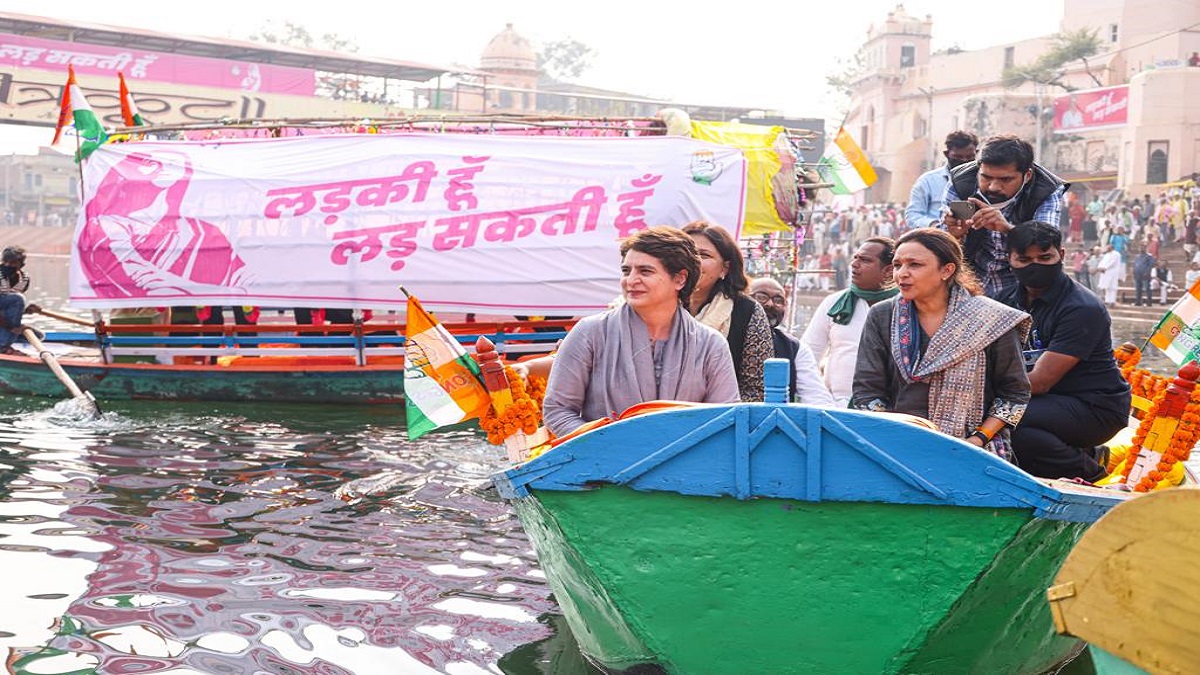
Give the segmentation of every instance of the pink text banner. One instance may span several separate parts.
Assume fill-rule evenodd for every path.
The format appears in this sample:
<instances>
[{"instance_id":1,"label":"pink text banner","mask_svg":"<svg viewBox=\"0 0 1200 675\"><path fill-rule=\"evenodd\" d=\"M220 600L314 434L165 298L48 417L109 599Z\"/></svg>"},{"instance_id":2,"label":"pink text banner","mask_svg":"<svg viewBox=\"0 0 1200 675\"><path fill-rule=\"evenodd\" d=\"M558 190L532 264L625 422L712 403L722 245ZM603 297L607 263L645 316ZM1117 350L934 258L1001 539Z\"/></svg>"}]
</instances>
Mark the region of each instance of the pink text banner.
<instances>
[{"instance_id":1,"label":"pink text banner","mask_svg":"<svg viewBox=\"0 0 1200 675\"><path fill-rule=\"evenodd\" d=\"M402 285L434 310L496 314L575 315L600 311L619 294L619 240L647 226L708 220L740 234L747 165L738 149L675 137L625 138L565 138L418 134L402 136L350 135L218 142L142 142L103 145L85 164L83 210L72 250L70 304L83 308L237 304L270 307L404 308Z\"/></svg>"},{"instance_id":2,"label":"pink text banner","mask_svg":"<svg viewBox=\"0 0 1200 675\"><path fill-rule=\"evenodd\" d=\"M65 74L69 65L74 67L79 76L100 75L114 77L121 71L131 80L147 80L177 84L220 88L249 92L314 96L316 88L315 70L202 57L185 56L127 48L34 38L0 32L0 65L61 71ZM136 85L131 84L132 94L137 95Z\"/></svg>"},{"instance_id":3,"label":"pink text banner","mask_svg":"<svg viewBox=\"0 0 1200 675\"><path fill-rule=\"evenodd\" d=\"M1128 116L1129 90L1128 84L1091 90L1076 91L1064 96L1057 97L1054 102L1054 122L1053 127L1055 133L1070 133L1126 125Z\"/></svg>"}]
</instances>

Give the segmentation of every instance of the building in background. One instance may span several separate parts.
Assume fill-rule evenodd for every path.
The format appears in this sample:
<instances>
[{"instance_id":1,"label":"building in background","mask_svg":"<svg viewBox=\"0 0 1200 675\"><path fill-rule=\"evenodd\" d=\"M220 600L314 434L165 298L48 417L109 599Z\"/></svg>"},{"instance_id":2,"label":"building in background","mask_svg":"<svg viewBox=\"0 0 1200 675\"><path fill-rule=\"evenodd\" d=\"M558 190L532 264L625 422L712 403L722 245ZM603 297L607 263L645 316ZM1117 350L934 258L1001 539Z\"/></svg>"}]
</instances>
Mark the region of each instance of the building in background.
<instances>
[{"instance_id":1,"label":"building in background","mask_svg":"<svg viewBox=\"0 0 1200 675\"><path fill-rule=\"evenodd\" d=\"M491 114L500 113L606 117L651 117L664 106L682 109L695 119L718 121L738 120L749 121L749 117L777 116L777 112L751 107L734 107L684 103L555 80L542 72L538 65L538 53L533 43L516 31L513 24L507 24L505 29L492 38L481 53L478 66L449 77L442 83L450 92L447 109L464 114L476 113ZM431 100L435 99L434 92L425 95Z\"/></svg>"},{"instance_id":2,"label":"building in background","mask_svg":"<svg viewBox=\"0 0 1200 675\"><path fill-rule=\"evenodd\" d=\"M1069 64L1062 81L1075 90L1074 100L1065 89L1030 82L1006 89L1001 80L1006 67L1028 65L1054 47L1053 35L969 51L955 49L931 52L934 16L913 17L899 4L880 24L871 26L859 54L861 68L855 76L846 127L875 164L880 180L863 195L866 202L906 201L912 184L923 171L942 162L941 143L948 132L962 127L984 137L998 133L1014 133L1034 143L1038 161L1076 185L1076 191L1101 192L1118 187L1139 195L1200 171L1200 68L1187 65L1192 54L1200 50L1200 3L1171 0L1065 0L1061 31L1095 30L1103 46L1096 56Z\"/></svg>"},{"instance_id":3,"label":"building in background","mask_svg":"<svg viewBox=\"0 0 1200 675\"><path fill-rule=\"evenodd\" d=\"M789 120L767 109L682 103L553 80L540 71L536 47L509 24L482 49L478 67L433 65L258 42L180 35L0 12L0 122L46 127L47 142L57 116L68 62L74 65L81 88L106 127L121 126L116 73L123 71L142 114L153 124L191 124L240 119L273 120L325 118L366 119L443 111L449 114L531 114L600 117L651 117L664 106L682 109L694 119L762 123L772 119L794 128L821 128L821 120ZM2 205L14 224L73 224L79 174L70 157L45 149L38 156L0 158L7 171ZM813 162L821 153L805 149L805 158Z\"/></svg>"},{"instance_id":4,"label":"building in background","mask_svg":"<svg viewBox=\"0 0 1200 675\"><path fill-rule=\"evenodd\" d=\"M79 173L71 155L63 154L48 148L41 148L38 155L0 155L0 225L51 226L74 225L78 211L78 197Z\"/></svg>"}]
</instances>

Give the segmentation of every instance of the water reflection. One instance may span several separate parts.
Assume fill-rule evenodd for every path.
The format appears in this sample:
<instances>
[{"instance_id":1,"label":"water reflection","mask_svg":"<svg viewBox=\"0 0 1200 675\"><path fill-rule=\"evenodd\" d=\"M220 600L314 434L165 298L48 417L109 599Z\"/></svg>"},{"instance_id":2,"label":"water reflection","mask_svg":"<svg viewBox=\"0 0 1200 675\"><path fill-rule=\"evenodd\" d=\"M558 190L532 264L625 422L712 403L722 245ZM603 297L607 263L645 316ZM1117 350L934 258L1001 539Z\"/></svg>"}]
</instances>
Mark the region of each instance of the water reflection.
<instances>
[{"instance_id":1,"label":"water reflection","mask_svg":"<svg viewBox=\"0 0 1200 675\"><path fill-rule=\"evenodd\" d=\"M56 417L46 400L7 400L0 407L0 565L15 580L0 589L0 647L9 649L15 672L159 672L186 667L200 672L345 673L494 672L501 655L551 636L550 627L537 620L555 609L530 547L513 516L486 481L503 459L473 431L454 431L407 443L394 406L375 409L251 406L212 410L210 406L135 404L112 409L94 423Z\"/></svg>"}]
</instances>

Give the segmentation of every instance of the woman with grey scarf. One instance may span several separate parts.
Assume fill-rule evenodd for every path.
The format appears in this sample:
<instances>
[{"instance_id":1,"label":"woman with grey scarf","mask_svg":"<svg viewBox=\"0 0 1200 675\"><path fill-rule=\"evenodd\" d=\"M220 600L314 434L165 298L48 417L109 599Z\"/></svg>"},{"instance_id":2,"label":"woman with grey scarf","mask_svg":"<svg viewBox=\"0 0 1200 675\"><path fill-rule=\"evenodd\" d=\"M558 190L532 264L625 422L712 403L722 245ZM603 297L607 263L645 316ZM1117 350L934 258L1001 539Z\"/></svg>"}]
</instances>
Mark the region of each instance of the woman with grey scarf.
<instances>
[{"instance_id":1,"label":"woman with grey scarf","mask_svg":"<svg viewBox=\"0 0 1200 675\"><path fill-rule=\"evenodd\" d=\"M555 358L543 404L543 415L547 428L560 437L588 422L617 415L635 404L653 400L730 403L739 401L738 383L729 349L722 334L694 319L685 308L700 275L700 259L692 238L677 228L662 226L639 231L621 242L621 289L624 302L611 310L581 319L565 338Z\"/></svg>"}]
</instances>

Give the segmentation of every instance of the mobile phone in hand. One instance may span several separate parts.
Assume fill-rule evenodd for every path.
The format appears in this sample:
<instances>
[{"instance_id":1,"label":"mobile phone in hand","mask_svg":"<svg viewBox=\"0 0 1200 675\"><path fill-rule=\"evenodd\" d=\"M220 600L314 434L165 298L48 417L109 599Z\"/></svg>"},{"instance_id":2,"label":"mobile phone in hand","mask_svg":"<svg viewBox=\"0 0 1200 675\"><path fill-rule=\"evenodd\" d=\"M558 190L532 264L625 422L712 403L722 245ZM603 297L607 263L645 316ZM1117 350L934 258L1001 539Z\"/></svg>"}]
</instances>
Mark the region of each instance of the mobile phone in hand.
<instances>
[{"instance_id":1,"label":"mobile phone in hand","mask_svg":"<svg viewBox=\"0 0 1200 675\"><path fill-rule=\"evenodd\" d=\"M960 220L968 220L975 214L978 208L973 202L956 200L949 202L947 206L954 217Z\"/></svg>"}]
</instances>

